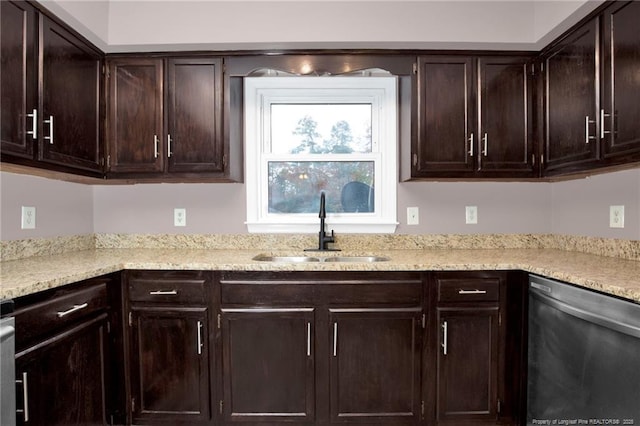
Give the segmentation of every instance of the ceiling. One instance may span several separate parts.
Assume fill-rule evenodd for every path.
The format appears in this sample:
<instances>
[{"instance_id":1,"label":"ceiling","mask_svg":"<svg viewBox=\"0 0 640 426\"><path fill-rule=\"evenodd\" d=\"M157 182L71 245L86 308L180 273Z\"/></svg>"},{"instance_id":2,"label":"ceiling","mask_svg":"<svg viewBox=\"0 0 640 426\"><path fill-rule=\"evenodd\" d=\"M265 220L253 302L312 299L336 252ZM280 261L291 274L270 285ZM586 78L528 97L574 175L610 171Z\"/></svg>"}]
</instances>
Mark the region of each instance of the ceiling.
<instances>
[{"instance_id":1,"label":"ceiling","mask_svg":"<svg viewBox=\"0 0 640 426\"><path fill-rule=\"evenodd\" d=\"M422 0L140 0L41 0L42 4L76 29L105 52L196 50L276 49L299 48L358 48L539 50L601 4L603 0L556 0L552 1L512 0L454 0L446 1Z\"/></svg>"}]
</instances>

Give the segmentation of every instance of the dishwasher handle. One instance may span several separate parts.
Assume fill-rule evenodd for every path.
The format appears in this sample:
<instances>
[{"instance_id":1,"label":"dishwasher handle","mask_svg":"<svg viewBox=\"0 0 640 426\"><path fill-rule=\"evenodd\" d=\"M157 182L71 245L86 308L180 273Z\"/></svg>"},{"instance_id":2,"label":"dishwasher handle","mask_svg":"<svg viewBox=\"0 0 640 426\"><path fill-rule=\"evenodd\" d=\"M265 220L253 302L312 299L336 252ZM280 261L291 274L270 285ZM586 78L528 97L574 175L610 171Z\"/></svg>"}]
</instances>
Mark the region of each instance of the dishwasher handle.
<instances>
[{"instance_id":1,"label":"dishwasher handle","mask_svg":"<svg viewBox=\"0 0 640 426\"><path fill-rule=\"evenodd\" d=\"M531 296L535 297L541 302L565 313L592 323L638 338L640 338L640 327L625 323L598 313L589 311L548 296L545 289L539 289L532 284L529 290Z\"/></svg>"}]
</instances>

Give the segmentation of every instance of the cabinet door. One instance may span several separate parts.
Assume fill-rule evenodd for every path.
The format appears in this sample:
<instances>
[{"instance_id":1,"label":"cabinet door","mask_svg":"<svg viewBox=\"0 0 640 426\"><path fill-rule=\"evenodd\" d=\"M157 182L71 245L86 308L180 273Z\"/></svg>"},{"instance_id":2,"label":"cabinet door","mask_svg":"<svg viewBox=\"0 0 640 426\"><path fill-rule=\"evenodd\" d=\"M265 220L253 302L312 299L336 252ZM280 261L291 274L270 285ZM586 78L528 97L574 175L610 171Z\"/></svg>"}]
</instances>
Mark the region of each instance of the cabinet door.
<instances>
[{"instance_id":1,"label":"cabinet door","mask_svg":"<svg viewBox=\"0 0 640 426\"><path fill-rule=\"evenodd\" d=\"M545 70L545 90L546 94L545 105L545 170L550 171L561 168L568 170L584 168L591 162L595 162L599 155L597 134L599 81L598 62L598 19L594 19L572 33L554 47L545 56L544 64Z\"/></svg>"},{"instance_id":2,"label":"cabinet door","mask_svg":"<svg viewBox=\"0 0 640 426\"><path fill-rule=\"evenodd\" d=\"M132 415L134 423L154 424L163 422L174 423L187 422L194 424L199 422L206 423L210 418L209 355L207 308L156 307L132 306L131 373Z\"/></svg>"},{"instance_id":3,"label":"cabinet door","mask_svg":"<svg viewBox=\"0 0 640 426\"><path fill-rule=\"evenodd\" d=\"M33 148L37 137L37 125L38 127L37 112L37 53L35 45L35 38L37 29L35 25L35 9L25 1L0 1L0 9L0 39L2 55L2 67L0 75L1 89L1 115L0 119L1 135L1 152L3 156L7 154L32 159L34 152Z\"/></svg>"},{"instance_id":4,"label":"cabinet door","mask_svg":"<svg viewBox=\"0 0 640 426\"><path fill-rule=\"evenodd\" d=\"M482 57L477 60L480 84L478 100L478 129L478 167L482 173L504 172L512 177L516 176L531 177L533 170L532 164L533 142L531 135L531 87L529 74L527 70L528 58L498 57Z\"/></svg>"},{"instance_id":5,"label":"cabinet door","mask_svg":"<svg viewBox=\"0 0 640 426\"><path fill-rule=\"evenodd\" d=\"M473 146L475 139L473 124L472 107L474 100L473 57L454 57L426 56L418 58L418 84L417 109L418 137L412 144L412 173L414 177L429 176L452 176L459 177L474 172L474 156L478 154Z\"/></svg>"},{"instance_id":6,"label":"cabinet door","mask_svg":"<svg viewBox=\"0 0 640 426\"><path fill-rule=\"evenodd\" d=\"M106 337L107 315L103 314L95 319L85 322L36 345L16 354L17 396L17 408L22 411L17 414L18 424L35 425L60 426L83 425L106 425L105 400L109 397L105 385L105 366L108 362Z\"/></svg>"},{"instance_id":7,"label":"cabinet door","mask_svg":"<svg viewBox=\"0 0 640 426\"><path fill-rule=\"evenodd\" d=\"M485 420L495 423L498 413L498 351L499 345L498 306L483 308L438 308L439 348L437 359L437 420L442 423L462 424L466 421L476 421Z\"/></svg>"},{"instance_id":8,"label":"cabinet door","mask_svg":"<svg viewBox=\"0 0 640 426\"><path fill-rule=\"evenodd\" d=\"M167 145L168 167L169 172L223 172L222 107L222 60L215 58L188 58L186 59L168 59L167 64L168 92L167 109L168 124Z\"/></svg>"},{"instance_id":9,"label":"cabinet door","mask_svg":"<svg viewBox=\"0 0 640 426\"><path fill-rule=\"evenodd\" d=\"M640 65L640 2L629 2L616 2L604 11L604 32L603 36L605 49L603 50L604 78L603 104L601 110L601 124L600 135L603 140L604 158L631 154L638 154L640 150L640 127L638 123L640 116L640 78L638 72Z\"/></svg>"},{"instance_id":10,"label":"cabinet door","mask_svg":"<svg viewBox=\"0 0 640 426\"><path fill-rule=\"evenodd\" d=\"M163 63L162 59L142 58L133 58L129 59L112 59L109 65L109 119L108 142L109 150L108 164L110 172L162 172L164 167L163 108Z\"/></svg>"},{"instance_id":11,"label":"cabinet door","mask_svg":"<svg viewBox=\"0 0 640 426\"><path fill-rule=\"evenodd\" d=\"M40 38L42 109L40 142L39 159L44 161L87 170L101 170L100 131L101 127L100 112L100 95L102 64L101 54L61 26L40 14Z\"/></svg>"},{"instance_id":12,"label":"cabinet door","mask_svg":"<svg viewBox=\"0 0 640 426\"><path fill-rule=\"evenodd\" d=\"M330 401L331 423L351 422L358 423L416 424L420 419L421 414L420 369L421 361L422 333L421 308L330 309Z\"/></svg>"},{"instance_id":13,"label":"cabinet door","mask_svg":"<svg viewBox=\"0 0 640 426\"><path fill-rule=\"evenodd\" d=\"M277 424L283 423L294 424L312 423L314 419L314 310L310 308L272 308L258 309L222 309L223 323L223 376L224 386L223 411L224 421L236 423Z\"/></svg>"}]
</instances>

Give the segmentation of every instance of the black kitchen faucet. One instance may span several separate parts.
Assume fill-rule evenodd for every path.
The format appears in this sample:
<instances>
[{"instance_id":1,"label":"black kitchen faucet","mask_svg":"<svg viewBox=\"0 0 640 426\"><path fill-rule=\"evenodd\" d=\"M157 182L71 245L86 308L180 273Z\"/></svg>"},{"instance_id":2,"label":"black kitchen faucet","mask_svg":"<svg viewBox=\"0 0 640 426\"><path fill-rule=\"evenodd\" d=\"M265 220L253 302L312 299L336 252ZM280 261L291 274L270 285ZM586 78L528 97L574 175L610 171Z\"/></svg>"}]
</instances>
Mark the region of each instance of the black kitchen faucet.
<instances>
[{"instance_id":1,"label":"black kitchen faucet","mask_svg":"<svg viewBox=\"0 0 640 426\"><path fill-rule=\"evenodd\" d=\"M328 244L335 242L334 231L332 230L330 235L327 235L325 229L326 210L325 205L325 193L321 191L320 198L320 205L319 216L320 220L319 243L317 249L306 249L306 251L340 251L340 249L334 248L329 248Z\"/></svg>"}]
</instances>

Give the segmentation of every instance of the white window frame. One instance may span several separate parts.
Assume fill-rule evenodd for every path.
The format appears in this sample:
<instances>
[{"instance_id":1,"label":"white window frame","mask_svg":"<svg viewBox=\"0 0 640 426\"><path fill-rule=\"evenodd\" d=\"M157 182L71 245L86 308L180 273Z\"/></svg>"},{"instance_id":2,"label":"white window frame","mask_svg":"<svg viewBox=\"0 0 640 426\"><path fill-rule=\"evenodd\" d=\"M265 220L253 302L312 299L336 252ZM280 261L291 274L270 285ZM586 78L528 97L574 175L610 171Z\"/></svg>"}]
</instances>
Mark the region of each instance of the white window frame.
<instances>
[{"instance_id":1,"label":"white window frame","mask_svg":"<svg viewBox=\"0 0 640 426\"><path fill-rule=\"evenodd\" d=\"M295 76L291 77L248 77L244 79L245 143L245 177L247 201L247 226L250 233L317 233L319 229L318 213L273 214L268 212L268 161L374 161L375 208L373 213L327 213L326 228L340 233L394 233L397 225L397 169L398 123L397 76L376 77L325 77ZM271 136L269 117L271 103L370 103L372 107L372 153L336 154L270 154Z\"/></svg>"}]
</instances>

